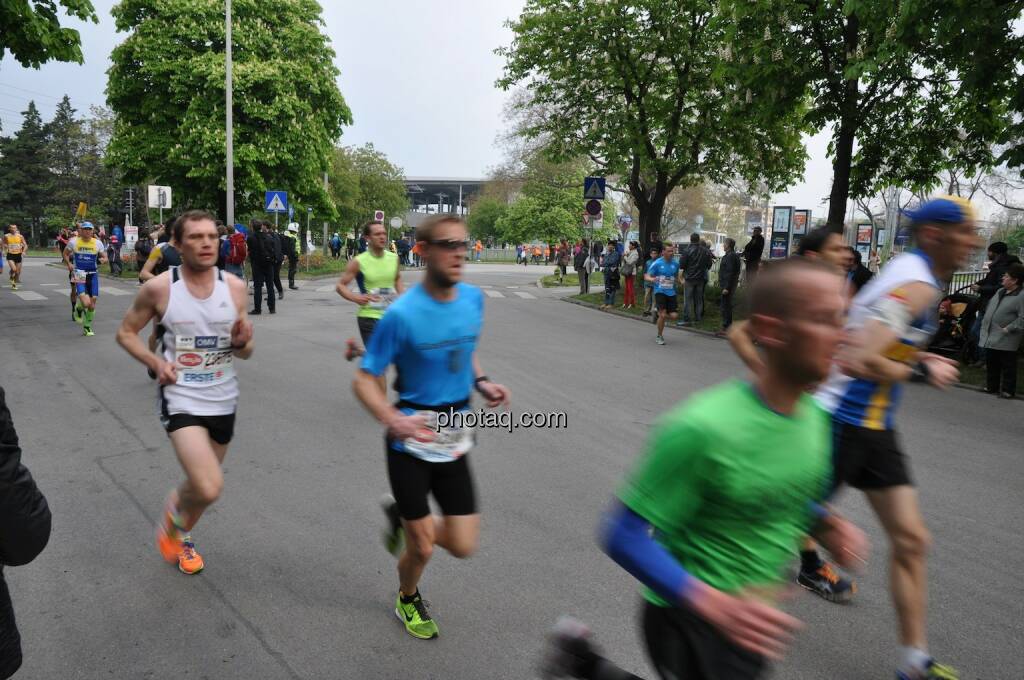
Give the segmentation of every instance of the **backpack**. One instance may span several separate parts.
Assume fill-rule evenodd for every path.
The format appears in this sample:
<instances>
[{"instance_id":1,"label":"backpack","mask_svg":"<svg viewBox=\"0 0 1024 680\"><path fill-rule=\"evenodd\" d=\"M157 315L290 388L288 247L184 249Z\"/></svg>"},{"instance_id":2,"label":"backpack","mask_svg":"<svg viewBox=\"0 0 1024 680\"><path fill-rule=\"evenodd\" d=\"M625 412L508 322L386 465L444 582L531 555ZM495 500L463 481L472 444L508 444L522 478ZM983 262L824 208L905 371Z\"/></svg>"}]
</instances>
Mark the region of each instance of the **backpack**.
<instances>
[{"instance_id":1,"label":"backpack","mask_svg":"<svg viewBox=\"0 0 1024 680\"><path fill-rule=\"evenodd\" d=\"M227 264L238 266L243 265L248 254L247 247L244 235L238 232L236 232L227 239L227 249L224 257Z\"/></svg>"},{"instance_id":2,"label":"backpack","mask_svg":"<svg viewBox=\"0 0 1024 680\"><path fill-rule=\"evenodd\" d=\"M258 235L262 251L264 261L271 264L277 264L277 259L276 252L278 249L278 242L272 232L263 232Z\"/></svg>"}]
</instances>

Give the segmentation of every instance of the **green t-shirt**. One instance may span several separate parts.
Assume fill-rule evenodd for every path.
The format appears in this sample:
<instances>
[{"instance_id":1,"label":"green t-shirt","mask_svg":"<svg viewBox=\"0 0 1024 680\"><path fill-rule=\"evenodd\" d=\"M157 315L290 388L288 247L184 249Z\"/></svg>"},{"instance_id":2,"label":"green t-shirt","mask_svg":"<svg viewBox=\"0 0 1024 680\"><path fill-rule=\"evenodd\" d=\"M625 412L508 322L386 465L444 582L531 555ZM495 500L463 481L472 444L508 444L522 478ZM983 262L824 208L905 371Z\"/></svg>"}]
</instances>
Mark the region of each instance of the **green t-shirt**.
<instances>
[{"instance_id":1,"label":"green t-shirt","mask_svg":"<svg viewBox=\"0 0 1024 680\"><path fill-rule=\"evenodd\" d=\"M652 432L647 452L618 494L623 503L654 526L656 540L668 549L691 575L724 592L778 585L782 569L795 556L798 540L812 523L811 502L823 498L828 481L831 447L830 418L809 395L802 396L792 416L783 416L767 408L748 383L733 380L699 393L661 417ZM644 597L658 606L670 605L648 589Z\"/></svg>"},{"instance_id":2,"label":"green t-shirt","mask_svg":"<svg viewBox=\"0 0 1024 680\"><path fill-rule=\"evenodd\" d=\"M381 319L390 303L398 296L394 288L399 267L398 256L385 249L380 257L375 257L369 249L355 257L361 268L357 279L361 292L379 296L379 300L360 307L357 313L358 317Z\"/></svg>"}]
</instances>

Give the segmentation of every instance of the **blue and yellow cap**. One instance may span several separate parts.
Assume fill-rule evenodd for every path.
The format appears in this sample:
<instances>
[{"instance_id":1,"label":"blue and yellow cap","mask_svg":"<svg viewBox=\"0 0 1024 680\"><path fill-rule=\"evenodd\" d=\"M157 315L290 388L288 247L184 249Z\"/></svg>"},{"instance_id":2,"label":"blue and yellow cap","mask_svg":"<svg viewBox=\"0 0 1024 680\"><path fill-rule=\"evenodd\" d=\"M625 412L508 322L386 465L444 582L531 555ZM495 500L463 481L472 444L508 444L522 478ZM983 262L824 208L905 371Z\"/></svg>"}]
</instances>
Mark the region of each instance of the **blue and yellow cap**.
<instances>
[{"instance_id":1,"label":"blue and yellow cap","mask_svg":"<svg viewBox=\"0 0 1024 680\"><path fill-rule=\"evenodd\" d=\"M94 225L90 222L88 221L84 221L79 225L79 229L94 229Z\"/></svg>"},{"instance_id":2,"label":"blue and yellow cap","mask_svg":"<svg viewBox=\"0 0 1024 680\"><path fill-rule=\"evenodd\" d=\"M953 224L976 221L976 213L970 201L961 197L953 196L940 196L923 203L915 209L902 211L904 215L910 220L913 225L918 225L934 223L946 223Z\"/></svg>"}]
</instances>

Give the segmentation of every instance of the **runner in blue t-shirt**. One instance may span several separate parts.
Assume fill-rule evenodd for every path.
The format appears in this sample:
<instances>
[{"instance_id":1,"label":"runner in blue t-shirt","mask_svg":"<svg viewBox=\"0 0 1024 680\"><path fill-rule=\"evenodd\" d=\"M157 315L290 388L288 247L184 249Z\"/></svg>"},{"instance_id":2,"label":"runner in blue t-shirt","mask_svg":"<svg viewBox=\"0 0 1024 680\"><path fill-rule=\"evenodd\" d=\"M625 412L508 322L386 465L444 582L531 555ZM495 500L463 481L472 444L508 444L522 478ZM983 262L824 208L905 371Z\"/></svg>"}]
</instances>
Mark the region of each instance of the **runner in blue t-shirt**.
<instances>
[{"instance_id":1,"label":"runner in blue t-shirt","mask_svg":"<svg viewBox=\"0 0 1024 680\"><path fill-rule=\"evenodd\" d=\"M668 316L675 320L678 316L675 284L679 276L679 264L674 259L674 245L670 243L664 243L662 250L662 257L653 261L644 277L645 281L652 283L658 312L656 343L664 346L663 330Z\"/></svg>"},{"instance_id":2,"label":"runner in blue t-shirt","mask_svg":"<svg viewBox=\"0 0 1024 680\"><path fill-rule=\"evenodd\" d=\"M397 556L400 587L394 612L411 636L423 639L437 638L437 629L418 590L418 583L436 544L460 559L470 556L478 546L479 516L467 454L475 442L474 429L457 413L468 414L471 390L479 391L490 408L509 403L510 391L484 375L475 354L483 320L483 296L478 288L461 282L466 249L467 230L463 221L447 214L425 220L416 234L422 260L426 263L425 280L392 303L376 326L353 385L357 398L385 426L388 474L393 496L385 499L384 508L389 524L385 537L386 547ZM396 368L399 402L391 406L378 379L392 363ZM432 493L444 516L432 516L427 500Z\"/></svg>"}]
</instances>

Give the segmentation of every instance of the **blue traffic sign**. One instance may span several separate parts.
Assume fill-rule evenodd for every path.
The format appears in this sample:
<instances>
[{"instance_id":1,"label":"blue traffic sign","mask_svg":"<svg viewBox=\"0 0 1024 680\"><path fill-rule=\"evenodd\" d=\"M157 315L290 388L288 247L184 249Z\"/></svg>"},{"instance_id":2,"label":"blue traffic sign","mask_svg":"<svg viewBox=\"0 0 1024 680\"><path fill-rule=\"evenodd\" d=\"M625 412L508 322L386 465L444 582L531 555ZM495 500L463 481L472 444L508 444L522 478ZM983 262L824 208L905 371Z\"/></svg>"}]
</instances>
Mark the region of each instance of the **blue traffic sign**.
<instances>
[{"instance_id":1,"label":"blue traffic sign","mask_svg":"<svg viewBox=\"0 0 1024 680\"><path fill-rule=\"evenodd\" d=\"M270 190L265 192L265 211L273 213L284 213L288 212L288 195L287 191Z\"/></svg>"},{"instance_id":2,"label":"blue traffic sign","mask_svg":"<svg viewBox=\"0 0 1024 680\"><path fill-rule=\"evenodd\" d=\"M605 178L601 177L586 177L584 181L584 189L583 196L584 200L589 200L593 199L600 200L605 200Z\"/></svg>"}]
</instances>

